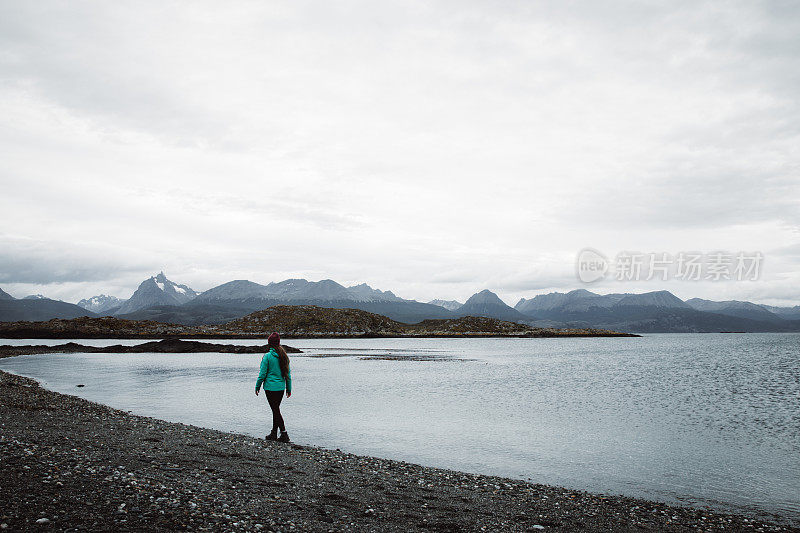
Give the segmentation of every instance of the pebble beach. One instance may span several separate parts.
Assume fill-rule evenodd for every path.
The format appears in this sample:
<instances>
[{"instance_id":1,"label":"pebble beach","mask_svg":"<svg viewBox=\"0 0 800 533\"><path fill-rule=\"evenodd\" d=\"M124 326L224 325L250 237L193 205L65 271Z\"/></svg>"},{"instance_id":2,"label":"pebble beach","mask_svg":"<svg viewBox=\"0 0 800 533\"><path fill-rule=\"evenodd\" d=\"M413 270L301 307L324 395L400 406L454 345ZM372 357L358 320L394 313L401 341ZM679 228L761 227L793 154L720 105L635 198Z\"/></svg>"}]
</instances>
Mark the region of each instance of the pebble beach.
<instances>
[{"instance_id":1,"label":"pebble beach","mask_svg":"<svg viewBox=\"0 0 800 533\"><path fill-rule=\"evenodd\" d=\"M327 531L799 531L789 525L764 522L753 517L668 505L627 497L594 494L511 479L457 472L308 446L275 442L143 417L41 388L34 380L0 372L0 527L5 531L54 530L68 531L97 530Z\"/></svg>"}]
</instances>

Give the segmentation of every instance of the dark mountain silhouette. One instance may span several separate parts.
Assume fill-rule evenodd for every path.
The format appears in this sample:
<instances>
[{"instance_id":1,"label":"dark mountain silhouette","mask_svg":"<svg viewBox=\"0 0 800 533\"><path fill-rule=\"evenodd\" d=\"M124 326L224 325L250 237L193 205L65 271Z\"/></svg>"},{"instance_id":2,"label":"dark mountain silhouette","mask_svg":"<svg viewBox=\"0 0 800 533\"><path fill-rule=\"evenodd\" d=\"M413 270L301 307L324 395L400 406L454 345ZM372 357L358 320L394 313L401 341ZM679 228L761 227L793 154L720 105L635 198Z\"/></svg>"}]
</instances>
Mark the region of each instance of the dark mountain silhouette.
<instances>
[{"instance_id":1,"label":"dark mountain silhouette","mask_svg":"<svg viewBox=\"0 0 800 533\"><path fill-rule=\"evenodd\" d=\"M719 314L770 322L784 322L784 318L770 311L764 307L750 302L742 301L722 301L720 302L693 298L686 301L686 304L697 310L711 312Z\"/></svg>"},{"instance_id":2,"label":"dark mountain silhouette","mask_svg":"<svg viewBox=\"0 0 800 533\"><path fill-rule=\"evenodd\" d=\"M316 282L311 282L304 279L290 279L282 281L270 283L266 286L269 298L287 302L296 301L308 301L313 300L323 302L332 301L356 301L359 299L343 286L332 280L327 279Z\"/></svg>"},{"instance_id":3,"label":"dark mountain silhouette","mask_svg":"<svg viewBox=\"0 0 800 533\"><path fill-rule=\"evenodd\" d=\"M167 323L193 326L207 324L211 325L224 323L244 316L254 311L264 309L260 306L264 300L258 300L256 305L250 305L240 302L209 303L193 302L180 306L156 306L143 309L130 313L115 316L117 318L140 321L146 320Z\"/></svg>"},{"instance_id":4,"label":"dark mountain silhouette","mask_svg":"<svg viewBox=\"0 0 800 533\"><path fill-rule=\"evenodd\" d=\"M767 305L762 305L762 307L784 319L789 320L800 320L800 306L788 307L771 306Z\"/></svg>"},{"instance_id":5,"label":"dark mountain silhouette","mask_svg":"<svg viewBox=\"0 0 800 533\"><path fill-rule=\"evenodd\" d=\"M487 289L473 295L460 307L453 313L457 316L470 316L496 318L502 320L531 322L530 317L524 315L515 309L507 305L494 293Z\"/></svg>"},{"instance_id":6,"label":"dark mountain silhouette","mask_svg":"<svg viewBox=\"0 0 800 533\"><path fill-rule=\"evenodd\" d=\"M652 307L664 309L686 309L690 307L687 304L677 297L668 291L654 291L640 294L625 294L612 306L617 307Z\"/></svg>"},{"instance_id":7,"label":"dark mountain silhouette","mask_svg":"<svg viewBox=\"0 0 800 533\"><path fill-rule=\"evenodd\" d=\"M604 315L596 315L560 317L562 323L575 327L586 327L589 323L593 327L604 328L613 327L619 331L642 333L662 333L723 332L727 331L744 332L767 332L800 331L800 322L791 323L787 321L783 324L760 321L689 309L646 307L630 307L609 309Z\"/></svg>"},{"instance_id":8,"label":"dark mountain silhouette","mask_svg":"<svg viewBox=\"0 0 800 533\"><path fill-rule=\"evenodd\" d=\"M195 300L195 304L204 303L211 303L221 301L256 299L260 299L269 297L269 293L266 286L247 280L234 280L209 289L200 294Z\"/></svg>"},{"instance_id":9,"label":"dark mountain silhouette","mask_svg":"<svg viewBox=\"0 0 800 533\"><path fill-rule=\"evenodd\" d=\"M411 301L409 300L405 300L397 296L392 291L382 291L378 289L374 289L365 283L348 287L347 286L348 291L358 297L364 300L369 301Z\"/></svg>"},{"instance_id":10,"label":"dark mountain silhouette","mask_svg":"<svg viewBox=\"0 0 800 533\"><path fill-rule=\"evenodd\" d=\"M86 316L93 317L97 315L76 305L65 302L45 298L41 299L0 299L0 322L29 321L42 321L54 318L61 318L68 319Z\"/></svg>"},{"instance_id":11,"label":"dark mountain silhouette","mask_svg":"<svg viewBox=\"0 0 800 533\"><path fill-rule=\"evenodd\" d=\"M54 300L38 295L17 299L0 289L0 322L29 321L41 321L56 318L70 319L85 316L95 317L95 314L73 304L61 301Z\"/></svg>"},{"instance_id":12,"label":"dark mountain silhouette","mask_svg":"<svg viewBox=\"0 0 800 533\"><path fill-rule=\"evenodd\" d=\"M437 318L452 318L456 315L441 307L411 300L404 300L397 302L385 301L359 302L354 305L345 303L329 306L342 308L349 307L359 309L373 313L383 315L398 321L406 323L416 323L426 319Z\"/></svg>"},{"instance_id":13,"label":"dark mountain silhouette","mask_svg":"<svg viewBox=\"0 0 800 533\"><path fill-rule=\"evenodd\" d=\"M658 291L640 294L619 294L599 295L583 289L565 293L553 293L518 302L516 308L532 318L549 320L563 326L604 328L630 332L665 332L774 331L800 331L800 322L782 321L778 323L771 320L755 319L751 316L736 316L696 309L667 291Z\"/></svg>"},{"instance_id":14,"label":"dark mountain silhouette","mask_svg":"<svg viewBox=\"0 0 800 533\"><path fill-rule=\"evenodd\" d=\"M313 282L303 279L290 279L263 285L246 280L238 280L226 283L208 290L198 297L198 302L206 302L230 300L264 299L287 302L300 301L319 301L384 302L405 302L409 301L398 297L390 291L383 291L375 289L366 284L345 287L338 283L329 279Z\"/></svg>"},{"instance_id":15,"label":"dark mountain silhouette","mask_svg":"<svg viewBox=\"0 0 800 533\"><path fill-rule=\"evenodd\" d=\"M121 318L136 320L153 320L188 325L219 324L262 310L279 305L315 305L338 309L357 309L386 316L394 320L406 323L415 323L428 318L453 318L452 313L440 307L413 301L388 302L384 301L320 300L313 299L305 300L280 300L272 298L249 298L233 300L192 301L181 306L160 306L144 309L131 313L117 316Z\"/></svg>"},{"instance_id":16,"label":"dark mountain silhouette","mask_svg":"<svg viewBox=\"0 0 800 533\"><path fill-rule=\"evenodd\" d=\"M549 311L572 312L580 312L585 311L592 307L610 307L625 296L621 294L601 295L583 289L579 289L564 293L551 293L543 295L538 295L531 299L522 299L515 305L515 309L529 316L544 317Z\"/></svg>"}]
</instances>

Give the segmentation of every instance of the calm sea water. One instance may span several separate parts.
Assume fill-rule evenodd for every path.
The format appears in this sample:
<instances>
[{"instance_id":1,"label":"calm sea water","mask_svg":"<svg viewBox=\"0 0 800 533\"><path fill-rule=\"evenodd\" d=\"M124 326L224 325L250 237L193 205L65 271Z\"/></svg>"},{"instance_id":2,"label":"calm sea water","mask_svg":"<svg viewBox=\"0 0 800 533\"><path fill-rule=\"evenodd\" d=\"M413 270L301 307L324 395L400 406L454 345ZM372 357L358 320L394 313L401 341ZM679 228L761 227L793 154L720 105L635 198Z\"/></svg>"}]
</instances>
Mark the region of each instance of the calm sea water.
<instances>
[{"instance_id":1,"label":"calm sea water","mask_svg":"<svg viewBox=\"0 0 800 533\"><path fill-rule=\"evenodd\" d=\"M472 472L503 475L574 488L776 515L800 524L800 334L662 334L639 338L529 339L418 339L296 340L288 343L306 351L292 356L294 395L281 406L293 441ZM205 354L48 354L0 360L0 368L37 379L47 387L148 416L258 436L266 434L272 421L264 397L252 393L261 355ZM36 344L42 341L0 339L0 343ZM216 341L247 344L264 343L260 341ZM92 341L96 344L114 344L120 341Z\"/></svg>"}]
</instances>

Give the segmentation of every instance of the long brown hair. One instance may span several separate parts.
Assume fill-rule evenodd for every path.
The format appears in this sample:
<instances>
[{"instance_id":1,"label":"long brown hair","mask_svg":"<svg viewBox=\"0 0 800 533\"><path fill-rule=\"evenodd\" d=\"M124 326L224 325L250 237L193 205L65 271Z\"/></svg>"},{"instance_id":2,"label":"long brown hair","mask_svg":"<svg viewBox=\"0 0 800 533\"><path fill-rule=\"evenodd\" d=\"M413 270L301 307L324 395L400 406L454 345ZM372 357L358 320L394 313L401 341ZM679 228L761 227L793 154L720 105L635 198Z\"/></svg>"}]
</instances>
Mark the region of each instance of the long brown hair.
<instances>
[{"instance_id":1,"label":"long brown hair","mask_svg":"<svg viewBox=\"0 0 800 533\"><path fill-rule=\"evenodd\" d=\"M280 345L275 345L277 346L272 346L276 351L278 353L279 365L284 380L286 380L289 373L289 365L290 361L288 356L284 348Z\"/></svg>"}]
</instances>

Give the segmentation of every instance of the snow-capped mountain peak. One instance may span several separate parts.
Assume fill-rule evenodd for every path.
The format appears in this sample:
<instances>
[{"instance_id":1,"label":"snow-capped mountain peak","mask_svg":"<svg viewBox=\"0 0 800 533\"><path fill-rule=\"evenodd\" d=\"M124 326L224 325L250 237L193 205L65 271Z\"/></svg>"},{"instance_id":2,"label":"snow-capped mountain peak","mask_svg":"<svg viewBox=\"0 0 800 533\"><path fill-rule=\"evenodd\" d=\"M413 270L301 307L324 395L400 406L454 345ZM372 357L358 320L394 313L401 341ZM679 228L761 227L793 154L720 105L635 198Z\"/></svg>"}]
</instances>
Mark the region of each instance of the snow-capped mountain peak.
<instances>
[{"instance_id":1,"label":"snow-capped mountain peak","mask_svg":"<svg viewBox=\"0 0 800 533\"><path fill-rule=\"evenodd\" d=\"M455 300L447 300L435 299L428 302L427 303L441 307L451 311L454 311L460 308L463 304Z\"/></svg>"},{"instance_id":2,"label":"snow-capped mountain peak","mask_svg":"<svg viewBox=\"0 0 800 533\"><path fill-rule=\"evenodd\" d=\"M122 304L120 308L115 314L120 315L129 313L149 307L168 305L180 305L192 300L197 296L197 293L187 286L175 283L168 279L162 271L157 275L149 278L142 282L131 298Z\"/></svg>"},{"instance_id":3,"label":"snow-capped mountain peak","mask_svg":"<svg viewBox=\"0 0 800 533\"><path fill-rule=\"evenodd\" d=\"M97 313L101 313L113 308L121 305L124 301L116 297L102 294L90 298L80 300L77 304L78 306L90 311Z\"/></svg>"}]
</instances>

